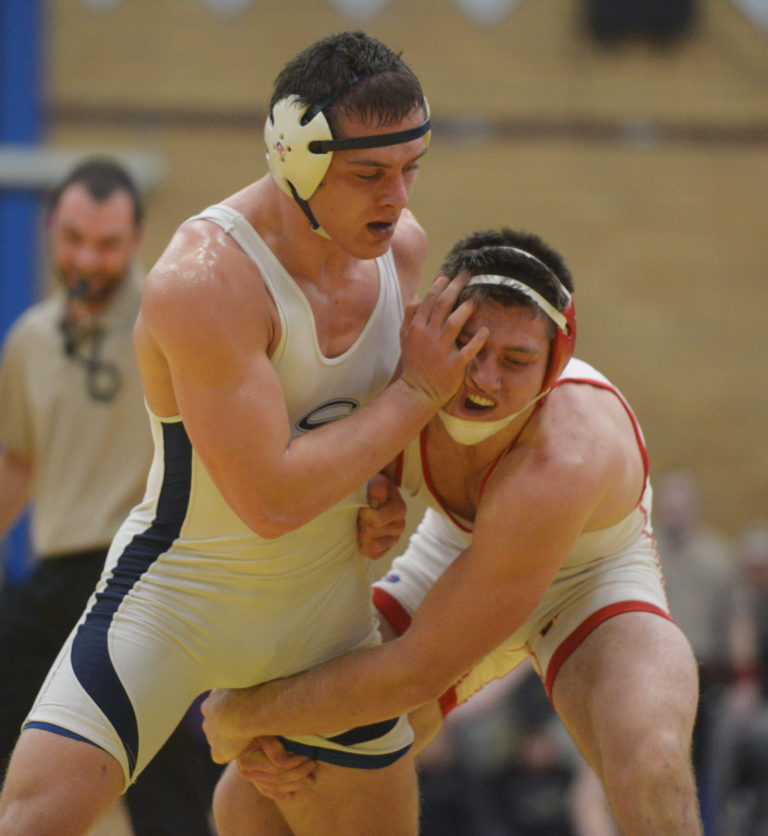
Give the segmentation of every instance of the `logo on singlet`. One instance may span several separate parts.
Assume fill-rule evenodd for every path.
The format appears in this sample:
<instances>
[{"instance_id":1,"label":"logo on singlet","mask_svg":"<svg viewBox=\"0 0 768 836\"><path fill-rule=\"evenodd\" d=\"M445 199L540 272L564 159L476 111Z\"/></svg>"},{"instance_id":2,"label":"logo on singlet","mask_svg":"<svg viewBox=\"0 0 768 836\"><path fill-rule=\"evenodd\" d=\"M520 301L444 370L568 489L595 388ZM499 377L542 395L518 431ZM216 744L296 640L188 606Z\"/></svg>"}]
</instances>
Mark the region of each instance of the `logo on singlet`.
<instances>
[{"instance_id":1,"label":"logo on singlet","mask_svg":"<svg viewBox=\"0 0 768 836\"><path fill-rule=\"evenodd\" d=\"M329 401L322 404L314 409L296 423L296 428L303 432L309 431L325 424L333 422L350 414L360 405L358 401L351 399L341 398Z\"/></svg>"}]
</instances>

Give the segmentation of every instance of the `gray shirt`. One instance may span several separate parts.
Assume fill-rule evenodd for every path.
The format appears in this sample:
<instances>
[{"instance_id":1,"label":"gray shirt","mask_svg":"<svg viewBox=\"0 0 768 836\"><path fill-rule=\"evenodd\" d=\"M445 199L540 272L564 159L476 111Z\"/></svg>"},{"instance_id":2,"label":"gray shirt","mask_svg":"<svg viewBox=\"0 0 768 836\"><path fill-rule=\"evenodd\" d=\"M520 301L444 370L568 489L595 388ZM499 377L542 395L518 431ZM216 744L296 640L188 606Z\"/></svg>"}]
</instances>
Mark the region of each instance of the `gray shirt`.
<instances>
[{"instance_id":1,"label":"gray shirt","mask_svg":"<svg viewBox=\"0 0 768 836\"><path fill-rule=\"evenodd\" d=\"M125 281L108 305L93 319L97 334L84 337L74 352L67 353L62 325L65 311L65 296L61 290L31 307L18 319L7 336L0 359L0 444L15 452L31 456L34 464L31 525L33 545L38 555L48 557L106 547L132 506L142 497L152 451L151 435L132 343L132 330L140 305L141 278L134 275ZM103 398L117 378L120 383L112 399Z\"/></svg>"}]
</instances>

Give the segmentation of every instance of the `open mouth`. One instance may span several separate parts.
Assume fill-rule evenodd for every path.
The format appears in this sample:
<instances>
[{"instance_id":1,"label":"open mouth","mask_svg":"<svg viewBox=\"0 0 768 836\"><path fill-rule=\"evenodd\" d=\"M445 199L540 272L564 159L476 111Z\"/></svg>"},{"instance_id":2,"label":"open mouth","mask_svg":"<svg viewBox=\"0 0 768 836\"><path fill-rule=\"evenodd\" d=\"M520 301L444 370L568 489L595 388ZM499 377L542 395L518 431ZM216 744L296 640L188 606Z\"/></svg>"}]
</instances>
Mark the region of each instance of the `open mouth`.
<instances>
[{"instance_id":1,"label":"open mouth","mask_svg":"<svg viewBox=\"0 0 768 836\"><path fill-rule=\"evenodd\" d=\"M464 403L464 408L469 411L478 412L485 412L493 409L495 405L494 401L488 398L473 394L470 394L466 396Z\"/></svg>"},{"instance_id":2,"label":"open mouth","mask_svg":"<svg viewBox=\"0 0 768 836\"><path fill-rule=\"evenodd\" d=\"M376 234L382 236L390 235L394 232L395 224L394 222L371 222L367 224L368 228Z\"/></svg>"}]
</instances>

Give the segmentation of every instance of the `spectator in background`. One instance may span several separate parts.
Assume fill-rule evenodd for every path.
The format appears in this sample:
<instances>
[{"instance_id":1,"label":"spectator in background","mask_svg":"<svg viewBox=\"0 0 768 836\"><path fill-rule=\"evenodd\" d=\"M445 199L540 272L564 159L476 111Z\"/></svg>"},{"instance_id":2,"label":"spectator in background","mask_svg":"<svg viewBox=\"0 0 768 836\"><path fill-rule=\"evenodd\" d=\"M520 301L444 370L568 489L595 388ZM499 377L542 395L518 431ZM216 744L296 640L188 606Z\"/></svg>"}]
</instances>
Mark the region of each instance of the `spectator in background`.
<instances>
[{"instance_id":1,"label":"spectator in background","mask_svg":"<svg viewBox=\"0 0 768 836\"><path fill-rule=\"evenodd\" d=\"M717 815L715 832L719 835L764 836L768 835L768 522L758 522L746 528L738 541L737 557L743 583L739 585L738 605L734 610L730 633L733 651L734 682L727 691L713 728L710 760L713 765L713 791Z\"/></svg>"},{"instance_id":2,"label":"spectator in background","mask_svg":"<svg viewBox=\"0 0 768 836\"><path fill-rule=\"evenodd\" d=\"M28 577L18 584L0 580L0 772L2 776L24 719L49 668L82 611L99 578L111 539L128 511L141 499L152 452L152 442L132 342L132 329L140 305L141 279L136 262L142 234L143 204L136 186L124 169L106 158L82 161L54 190L50 196L46 229L53 269L59 284L57 291L25 312L12 327L4 343L0 365L0 534L6 531L31 500L31 528L34 562ZM190 729L181 727L152 770L127 796L135 834L206 836L211 783L206 774L208 749L192 738Z\"/></svg>"},{"instance_id":3,"label":"spectator in background","mask_svg":"<svg viewBox=\"0 0 768 836\"><path fill-rule=\"evenodd\" d=\"M700 700L693 741L693 754L706 833L712 833L713 801L709 789L711 770L708 758L710 730L719 706L724 687L731 681L732 671L728 631L724 628L731 620L739 577L731 546L726 538L704 522L700 484L693 470L681 468L666 472L654 485L654 533L665 579L665 586L672 616L690 642L698 663L700 680Z\"/></svg>"}]
</instances>

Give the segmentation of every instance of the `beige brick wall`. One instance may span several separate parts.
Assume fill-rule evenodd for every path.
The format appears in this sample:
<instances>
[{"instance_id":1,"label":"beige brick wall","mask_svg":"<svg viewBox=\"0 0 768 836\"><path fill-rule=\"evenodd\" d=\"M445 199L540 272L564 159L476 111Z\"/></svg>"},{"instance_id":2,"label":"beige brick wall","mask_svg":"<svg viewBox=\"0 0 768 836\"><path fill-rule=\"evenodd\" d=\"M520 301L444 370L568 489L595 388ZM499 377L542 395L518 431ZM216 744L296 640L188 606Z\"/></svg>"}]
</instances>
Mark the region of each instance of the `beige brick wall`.
<instances>
[{"instance_id":1,"label":"beige brick wall","mask_svg":"<svg viewBox=\"0 0 768 836\"><path fill-rule=\"evenodd\" d=\"M468 24L449 0L392 0L383 14L363 28L400 50L421 76L436 120L433 146L419 176L412 204L432 238L431 273L451 240L470 229L504 223L536 231L564 251L576 275L581 355L611 375L632 401L647 434L654 470L691 463L702 476L712 520L732 531L766 512L768 493L768 341L765 324L768 293L768 34L756 32L727 0L703 0L697 36L666 52L639 43L611 51L598 50L580 33L580 3L573 0L525 0L504 22L489 30ZM319 35L359 25L337 16L323 0L256 0L244 14L232 19L219 19L199 0L125 0L110 11L94 12L77 0L52 0L50 33L51 141L65 148L147 149L162 156L168 171L164 183L151 196L145 262L154 261L179 221L262 174L261 122L273 77L287 58ZM494 133L459 140L446 129L455 124L477 125L510 127L506 138Z\"/></svg>"}]
</instances>

